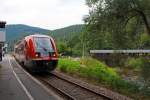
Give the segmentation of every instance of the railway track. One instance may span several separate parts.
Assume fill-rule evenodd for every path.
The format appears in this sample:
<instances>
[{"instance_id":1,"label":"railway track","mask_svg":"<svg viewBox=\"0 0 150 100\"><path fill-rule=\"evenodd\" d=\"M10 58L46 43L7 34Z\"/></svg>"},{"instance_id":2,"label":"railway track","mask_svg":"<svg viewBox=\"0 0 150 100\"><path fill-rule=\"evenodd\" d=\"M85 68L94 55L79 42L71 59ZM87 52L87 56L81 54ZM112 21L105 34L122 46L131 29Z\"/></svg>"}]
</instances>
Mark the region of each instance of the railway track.
<instances>
[{"instance_id":1,"label":"railway track","mask_svg":"<svg viewBox=\"0 0 150 100\"><path fill-rule=\"evenodd\" d=\"M39 74L34 74L30 75L32 76L41 82L50 90L52 90L57 94L63 99L68 100L130 100L132 99L121 96L117 96L113 94L108 96L109 95L106 95L102 90L101 92L93 90L93 89L83 85L75 81L69 79L65 77L59 73L55 72L51 72L53 73L45 73L38 75Z\"/></svg>"},{"instance_id":2,"label":"railway track","mask_svg":"<svg viewBox=\"0 0 150 100\"><path fill-rule=\"evenodd\" d=\"M58 95L64 99L69 100L76 100L74 97L67 93L63 91L59 88L55 86L49 82L47 81L49 80L45 79L38 77L38 79L42 82L48 87L54 91L58 94L60 94Z\"/></svg>"},{"instance_id":3,"label":"railway track","mask_svg":"<svg viewBox=\"0 0 150 100\"><path fill-rule=\"evenodd\" d=\"M55 73L52 73L52 74L41 76L36 76L36 78L43 82L43 83L47 85L61 95L63 95L61 96L68 100L112 100L111 98L101 93L96 92L90 89L83 86L72 81L66 79L60 76Z\"/></svg>"}]
</instances>

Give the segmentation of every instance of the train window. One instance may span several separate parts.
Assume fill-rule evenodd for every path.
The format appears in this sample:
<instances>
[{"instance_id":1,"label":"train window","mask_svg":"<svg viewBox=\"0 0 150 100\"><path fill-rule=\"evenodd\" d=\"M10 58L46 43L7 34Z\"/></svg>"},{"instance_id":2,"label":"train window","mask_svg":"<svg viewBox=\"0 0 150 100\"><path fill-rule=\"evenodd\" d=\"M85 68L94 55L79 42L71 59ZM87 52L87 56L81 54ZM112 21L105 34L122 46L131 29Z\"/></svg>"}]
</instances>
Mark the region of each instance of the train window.
<instances>
[{"instance_id":1,"label":"train window","mask_svg":"<svg viewBox=\"0 0 150 100\"><path fill-rule=\"evenodd\" d=\"M34 38L35 44L37 51L42 51L45 50L43 51L53 52L53 48L51 42L49 38L41 37L36 37Z\"/></svg>"},{"instance_id":2,"label":"train window","mask_svg":"<svg viewBox=\"0 0 150 100\"><path fill-rule=\"evenodd\" d=\"M23 51L24 49L24 45L22 43L20 46L20 51Z\"/></svg>"},{"instance_id":3,"label":"train window","mask_svg":"<svg viewBox=\"0 0 150 100\"><path fill-rule=\"evenodd\" d=\"M28 46L26 41L24 41L25 48L27 48L27 46Z\"/></svg>"}]
</instances>

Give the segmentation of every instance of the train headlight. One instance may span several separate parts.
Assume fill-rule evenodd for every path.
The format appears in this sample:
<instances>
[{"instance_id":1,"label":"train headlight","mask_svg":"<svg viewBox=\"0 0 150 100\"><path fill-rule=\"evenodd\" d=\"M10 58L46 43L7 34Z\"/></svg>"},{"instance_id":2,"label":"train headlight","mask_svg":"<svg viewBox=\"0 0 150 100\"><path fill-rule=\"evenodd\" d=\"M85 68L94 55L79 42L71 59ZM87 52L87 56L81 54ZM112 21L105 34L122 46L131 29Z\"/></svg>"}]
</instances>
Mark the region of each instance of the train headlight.
<instances>
[{"instance_id":1,"label":"train headlight","mask_svg":"<svg viewBox=\"0 0 150 100\"><path fill-rule=\"evenodd\" d=\"M49 55L51 57L55 57L56 55L56 53L54 52L50 52Z\"/></svg>"},{"instance_id":2,"label":"train headlight","mask_svg":"<svg viewBox=\"0 0 150 100\"><path fill-rule=\"evenodd\" d=\"M56 55L54 52L53 56L55 57Z\"/></svg>"},{"instance_id":3,"label":"train headlight","mask_svg":"<svg viewBox=\"0 0 150 100\"><path fill-rule=\"evenodd\" d=\"M37 57L38 57L38 54L34 55Z\"/></svg>"},{"instance_id":4,"label":"train headlight","mask_svg":"<svg viewBox=\"0 0 150 100\"><path fill-rule=\"evenodd\" d=\"M40 57L40 53L38 52L36 52L35 55L36 57Z\"/></svg>"}]
</instances>

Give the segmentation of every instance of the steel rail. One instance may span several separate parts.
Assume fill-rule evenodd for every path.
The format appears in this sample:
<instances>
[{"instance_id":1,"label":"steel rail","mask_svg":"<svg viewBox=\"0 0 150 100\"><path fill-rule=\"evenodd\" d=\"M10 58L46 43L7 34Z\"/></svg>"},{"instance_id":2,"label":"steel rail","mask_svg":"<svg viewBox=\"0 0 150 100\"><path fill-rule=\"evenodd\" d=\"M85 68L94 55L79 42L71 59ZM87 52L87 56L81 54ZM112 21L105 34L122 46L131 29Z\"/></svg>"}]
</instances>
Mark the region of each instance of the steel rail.
<instances>
[{"instance_id":1,"label":"steel rail","mask_svg":"<svg viewBox=\"0 0 150 100\"><path fill-rule=\"evenodd\" d=\"M51 73L51 74L56 77L67 82L71 84L73 84L85 90L97 95L105 98L109 100L113 100L114 99L102 93L98 92L95 91L91 89L81 85L81 84L75 82L62 77L63 76L61 76L54 72Z\"/></svg>"},{"instance_id":2,"label":"steel rail","mask_svg":"<svg viewBox=\"0 0 150 100\"><path fill-rule=\"evenodd\" d=\"M57 87L56 87L49 82L46 78L40 77L35 77L38 79L43 82L43 83L47 85L59 94L63 97L68 100L76 100L74 97L67 93L63 91Z\"/></svg>"}]
</instances>

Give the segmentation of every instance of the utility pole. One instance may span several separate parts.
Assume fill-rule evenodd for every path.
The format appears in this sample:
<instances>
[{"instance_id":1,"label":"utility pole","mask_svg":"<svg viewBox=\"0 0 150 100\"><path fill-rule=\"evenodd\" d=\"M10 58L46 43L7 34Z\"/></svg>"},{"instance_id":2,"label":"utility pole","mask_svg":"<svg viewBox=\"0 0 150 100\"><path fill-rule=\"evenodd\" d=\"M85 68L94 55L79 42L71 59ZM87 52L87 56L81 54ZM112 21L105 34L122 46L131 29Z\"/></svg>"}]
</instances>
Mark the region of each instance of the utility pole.
<instances>
[{"instance_id":1,"label":"utility pole","mask_svg":"<svg viewBox=\"0 0 150 100\"><path fill-rule=\"evenodd\" d=\"M85 33L82 33L82 39L81 37L82 45L82 58L86 57L85 56L85 47L84 38L83 34Z\"/></svg>"}]
</instances>

